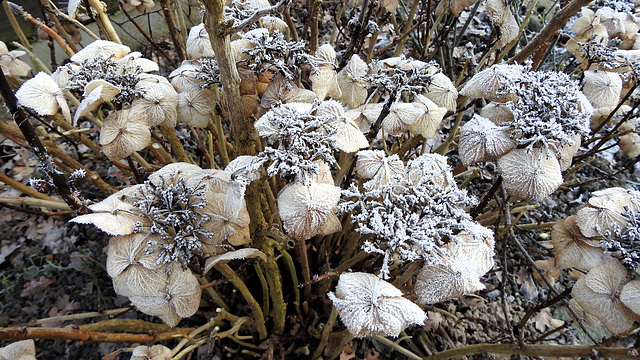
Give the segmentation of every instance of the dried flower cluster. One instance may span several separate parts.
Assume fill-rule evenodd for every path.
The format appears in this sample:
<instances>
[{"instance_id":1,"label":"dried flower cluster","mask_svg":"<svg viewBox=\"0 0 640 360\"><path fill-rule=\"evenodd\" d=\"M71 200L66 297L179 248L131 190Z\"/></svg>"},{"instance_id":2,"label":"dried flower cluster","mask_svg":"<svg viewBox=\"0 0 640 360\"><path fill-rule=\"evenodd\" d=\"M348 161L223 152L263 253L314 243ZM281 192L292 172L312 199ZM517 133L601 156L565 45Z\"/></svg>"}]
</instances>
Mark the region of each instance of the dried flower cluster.
<instances>
[{"instance_id":1,"label":"dried flower cluster","mask_svg":"<svg viewBox=\"0 0 640 360\"><path fill-rule=\"evenodd\" d=\"M167 166L153 174L146 183L127 188L90 207L95 213L75 217L73 221L79 223L89 223L114 236L110 241L107 267L117 293L129 297L133 304L146 313L160 317L172 328L182 318L190 316L198 309L200 290L198 282L192 272L201 273L208 271L219 259L218 254L224 253L234 245L242 245L249 241L249 219L243 195L244 187L233 182L229 174L220 170L204 170L195 165L176 163ZM237 254L240 258L253 255L242 252ZM228 254L226 260L235 258Z\"/></svg>"},{"instance_id":2,"label":"dried flower cluster","mask_svg":"<svg viewBox=\"0 0 640 360\"><path fill-rule=\"evenodd\" d=\"M425 154L410 161L406 167L396 156L386 157L382 151L367 151L358 152L357 172L363 177L370 180L364 184L365 191L361 192L354 184L342 194L349 199L341 202L339 206L341 212L350 212L352 220L357 226L356 230L362 234L373 234L373 239L365 242L363 248L366 252L381 254L384 258L379 276L386 278L390 276L389 266L392 259L397 258L402 261L411 261L423 258L429 264L441 263L449 254L445 247L449 243L457 243L459 235L463 232L470 232L474 238L478 232L478 228L464 208L474 204L475 200L467 195L466 191L458 189L453 179L445 158L434 154Z\"/></svg>"}]
</instances>

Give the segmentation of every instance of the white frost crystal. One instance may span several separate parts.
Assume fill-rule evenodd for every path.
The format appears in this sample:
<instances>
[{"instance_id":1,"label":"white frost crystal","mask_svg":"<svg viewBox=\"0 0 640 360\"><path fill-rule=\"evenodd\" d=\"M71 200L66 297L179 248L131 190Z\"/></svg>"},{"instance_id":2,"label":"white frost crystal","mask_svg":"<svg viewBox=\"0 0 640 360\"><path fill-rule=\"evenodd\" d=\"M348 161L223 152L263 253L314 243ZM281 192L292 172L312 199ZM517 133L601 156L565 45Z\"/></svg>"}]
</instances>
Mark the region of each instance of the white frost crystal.
<instances>
[{"instance_id":1,"label":"white frost crystal","mask_svg":"<svg viewBox=\"0 0 640 360\"><path fill-rule=\"evenodd\" d=\"M329 291L328 296L332 301L341 319L351 334L357 337L365 337L377 335L386 336L396 336L408 326L414 324L423 324L427 317L420 307L402 296L402 292L392 285L371 274L365 273L342 273L334 293Z\"/></svg>"}]
</instances>

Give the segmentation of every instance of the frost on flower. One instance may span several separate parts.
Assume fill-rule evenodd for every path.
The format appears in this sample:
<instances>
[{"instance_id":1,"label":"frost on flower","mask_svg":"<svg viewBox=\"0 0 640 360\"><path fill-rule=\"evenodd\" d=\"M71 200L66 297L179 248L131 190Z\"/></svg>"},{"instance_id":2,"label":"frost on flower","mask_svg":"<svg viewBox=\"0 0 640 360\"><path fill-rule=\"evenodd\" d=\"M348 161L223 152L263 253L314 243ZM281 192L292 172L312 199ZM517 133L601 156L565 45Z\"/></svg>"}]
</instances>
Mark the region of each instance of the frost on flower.
<instances>
[{"instance_id":1,"label":"frost on flower","mask_svg":"<svg viewBox=\"0 0 640 360\"><path fill-rule=\"evenodd\" d=\"M518 99L508 103L507 108L513 113L514 119L500 124L502 129L511 133L511 137L515 140L519 147L525 147L530 150L535 147L541 147L547 151L553 150L565 145L573 145L575 141L574 135L587 135L589 131L589 122L593 110L585 96L581 93L579 83L569 78L567 74L550 71L526 71L521 74L505 82L501 92L515 95Z\"/></svg>"},{"instance_id":2,"label":"frost on flower","mask_svg":"<svg viewBox=\"0 0 640 360\"><path fill-rule=\"evenodd\" d=\"M249 57L243 62L248 68L257 72L261 72L273 67L275 68L277 73L281 73L287 80L293 80L300 67L305 64L311 64L312 68L316 68L316 61L314 57L306 53L305 44L303 41L295 42L287 42L283 33L277 32L271 34L265 29L261 29L265 31L255 30L247 34L244 38L251 42L255 47L243 50Z\"/></svg>"},{"instance_id":3,"label":"frost on flower","mask_svg":"<svg viewBox=\"0 0 640 360\"><path fill-rule=\"evenodd\" d=\"M310 104L292 103L283 105L271 109L256 122L255 126L260 136L266 137L268 146L258 155L259 158L272 160L267 170L269 176L279 173L281 177L294 176L303 183L309 184L313 175L317 174L318 168L314 161L321 160L331 163L334 144L335 129L327 124L327 119L318 118L312 113L316 107Z\"/></svg>"},{"instance_id":4,"label":"frost on flower","mask_svg":"<svg viewBox=\"0 0 640 360\"><path fill-rule=\"evenodd\" d=\"M365 251L382 255L384 258L380 276L385 278L389 277L389 261L393 255L403 261L412 261L418 259L424 259L428 261L438 261L436 255L446 252L445 245L458 234L465 230L475 234L470 215L463 208L475 204L475 199L467 195L466 191L459 189L451 179L451 170L445 161L430 161L426 159L436 157L440 160L441 156L432 154L425 154L411 161L407 167L412 175L407 177L405 169L390 177L388 182L376 182L376 186L365 186L363 193L354 185L342 193L344 197L350 199L339 203L340 212L351 212L352 221L356 224L356 231L362 234L372 234L373 238L362 245ZM430 169L421 170L422 165L431 165ZM383 170L385 162L380 162L379 171Z\"/></svg>"},{"instance_id":5,"label":"frost on flower","mask_svg":"<svg viewBox=\"0 0 640 360\"><path fill-rule=\"evenodd\" d=\"M401 290L371 274L365 273L342 273L334 293L329 291L328 296L332 301L341 319L351 334L357 337L366 337L375 335L396 337L408 326L414 324L422 325L427 317L420 307L403 297Z\"/></svg>"}]
</instances>

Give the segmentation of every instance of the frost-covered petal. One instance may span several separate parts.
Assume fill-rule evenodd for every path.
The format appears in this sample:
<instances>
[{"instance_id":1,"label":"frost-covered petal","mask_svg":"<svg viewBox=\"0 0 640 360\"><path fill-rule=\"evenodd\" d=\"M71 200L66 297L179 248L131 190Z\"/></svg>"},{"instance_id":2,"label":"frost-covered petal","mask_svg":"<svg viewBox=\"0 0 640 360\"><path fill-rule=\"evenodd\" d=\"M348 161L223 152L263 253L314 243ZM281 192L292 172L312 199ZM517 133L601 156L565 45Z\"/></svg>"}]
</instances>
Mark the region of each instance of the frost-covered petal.
<instances>
[{"instance_id":1,"label":"frost-covered petal","mask_svg":"<svg viewBox=\"0 0 640 360\"><path fill-rule=\"evenodd\" d=\"M130 203L122 200L122 195L120 192L110 196L98 203L89 206L93 213L81 215L76 217L70 221L83 224L92 224L101 230L111 235L125 235L133 233L136 222L141 221L143 224L145 220L138 216L134 209L136 208Z\"/></svg>"},{"instance_id":2,"label":"frost-covered petal","mask_svg":"<svg viewBox=\"0 0 640 360\"><path fill-rule=\"evenodd\" d=\"M455 112L457 105L458 92L456 88L449 78L443 72L439 72L434 74L430 84L426 84L424 96L431 100L440 107L443 107L450 111Z\"/></svg>"},{"instance_id":3,"label":"frost-covered petal","mask_svg":"<svg viewBox=\"0 0 640 360\"><path fill-rule=\"evenodd\" d=\"M332 291L328 295L332 301L341 319L351 334L357 337L364 337L376 335L389 336L396 336L408 326L412 324L423 324L426 319L426 315L417 305L402 297L402 293L395 287L372 274L364 273L344 273L340 276L335 295Z\"/></svg>"},{"instance_id":4,"label":"frost-covered petal","mask_svg":"<svg viewBox=\"0 0 640 360\"><path fill-rule=\"evenodd\" d=\"M476 163L484 161L492 160L505 154L516 147L516 143L511 139L509 135L500 129L491 121L475 114L472 119L463 125L461 130L458 151L462 162L467 166Z\"/></svg>"},{"instance_id":5,"label":"frost-covered petal","mask_svg":"<svg viewBox=\"0 0 640 360\"><path fill-rule=\"evenodd\" d=\"M558 160L553 156L549 156L539 149L536 148L530 151L523 149L515 149L498 159L498 167L504 181L504 185L510 195L525 199L536 201L541 201L553 192L561 185L563 181Z\"/></svg>"},{"instance_id":6,"label":"frost-covered petal","mask_svg":"<svg viewBox=\"0 0 640 360\"><path fill-rule=\"evenodd\" d=\"M313 183L307 185L297 182L286 185L278 195L278 206L285 230L294 238L300 240L304 240L319 234L330 215L336 211L336 207L340 197L340 189L334 185Z\"/></svg>"},{"instance_id":7,"label":"frost-covered petal","mask_svg":"<svg viewBox=\"0 0 640 360\"><path fill-rule=\"evenodd\" d=\"M584 73L584 79L582 91L594 108L597 108L617 105L619 100L623 85L621 77L618 73L611 72L586 70Z\"/></svg>"},{"instance_id":8,"label":"frost-covered petal","mask_svg":"<svg viewBox=\"0 0 640 360\"><path fill-rule=\"evenodd\" d=\"M513 101L517 100L517 96L513 94L500 95L499 92L506 83L519 75L524 71L522 65L497 64L478 73L469 80L460 92L461 95L467 96L473 98L485 98L492 101L501 102Z\"/></svg>"}]
</instances>

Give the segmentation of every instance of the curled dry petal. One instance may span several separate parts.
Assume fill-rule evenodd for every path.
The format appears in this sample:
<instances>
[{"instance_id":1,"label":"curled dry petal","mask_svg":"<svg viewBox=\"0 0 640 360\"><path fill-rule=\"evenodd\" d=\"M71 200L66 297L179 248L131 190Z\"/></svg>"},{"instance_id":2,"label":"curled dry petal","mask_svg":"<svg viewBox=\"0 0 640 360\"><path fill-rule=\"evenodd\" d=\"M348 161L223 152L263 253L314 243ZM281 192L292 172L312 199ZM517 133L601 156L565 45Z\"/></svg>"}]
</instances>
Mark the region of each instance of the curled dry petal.
<instances>
[{"instance_id":1,"label":"curled dry petal","mask_svg":"<svg viewBox=\"0 0 640 360\"><path fill-rule=\"evenodd\" d=\"M524 199L536 201L541 201L558 188L563 182L560 166L556 157L549 155L537 148L530 151L524 149L515 149L498 159L498 164L499 170L504 180L504 185L510 195Z\"/></svg>"},{"instance_id":2,"label":"curled dry petal","mask_svg":"<svg viewBox=\"0 0 640 360\"><path fill-rule=\"evenodd\" d=\"M451 167L447 163L447 157L433 153L426 153L414 159L413 159L407 164L406 169L407 178L412 184L417 185L421 182L426 183L432 183L439 186L443 189L448 186L456 186Z\"/></svg>"},{"instance_id":3,"label":"curled dry petal","mask_svg":"<svg viewBox=\"0 0 640 360\"><path fill-rule=\"evenodd\" d=\"M329 100L321 103L317 111L317 116L322 117L327 119L327 125L336 130L335 136L335 146L340 150L348 153L352 153L369 146L369 143L366 137L360 130L357 124L352 120L346 117L341 104L333 100Z\"/></svg>"},{"instance_id":4,"label":"curled dry petal","mask_svg":"<svg viewBox=\"0 0 640 360\"><path fill-rule=\"evenodd\" d=\"M216 101L216 97L214 93L207 89L198 89L180 93L177 105L177 115L178 121L185 123L194 127L202 128L207 127L212 112L215 108Z\"/></svg>"},{"instance_id":5,"label":"curled dry petal","mask_svg":"<svg viewBox=\"0 0 640 360\"><path fill-rule=\"evenodd\" d=\"M342 273L334 293L330 292L328 296L332 301L342 321L353 336L360 337L365 337L377 335L386 336L397 336L408 326L414 324L423 324L426 319L426 315L417 305L402 297L402 292L390 284L372 274L364 273Z\"/></svg>"},{"instance_id":6,"label":"curled dry petal","mask_svg":"<svg viewBox=\"0 0 640 360\"><path fill-rule=\"evenodd\" d=\"M203 57L214 57L215 55L212 48L208 34L205 28L204 23L194 26L190 29L188 37L186 42L186 46L187 56L191 59L197 59Z\"/></svg>"},{"instance_id":7,"label":"curled dry petal","mask_svg":"<svg viewBox=\"0 0 640 360\"><path fill-rule=\"evenodd\" d=\"M111 235L127 235L133 233L137 221L145 222L144 220L136 214L134 205L124 200L122 191L119 192L111 195L100 202L89 206L93 213L81 215L74 218L70 221L77 223L84 224L92 224L101 230Z\"/></svg>"},{"instance_id":8,"label":"curled dry petal","mask_svg":"<svg viewBox=\"0 0 640 360\"><path fill-rule=\"evenodd\" d=\"M443 119L447 112L447 108L439 106L428 98L422 95L417 94L413 103L417 107L422 109L424 113L416 122L408 126L409 131L414 134L419 134L428 139L434 137Z\"/></svg>"},{"instance_id":9,"label":"curled dry petal","mask_svg":"<svg viewBox=\"0 0 640 360\"><path fill-rule=\"evenodd\" d=\"M425 111L423 107L417 106L413 103L395 102L390 107L389 114L382 120L382 127L389 135L400 135L404 132L407 131L409 126L415 123L425 115Z\"/></svg>"},{"instance_id":10,"label":"curled dry petal","mask_svg":"<svg viewBox=\"0 0 640 360\"><path fill-rule=\"evenodd\" d=\"M364 185L371 188L377 188L391 183L399 178L404 177L404 165L403 163L396 154L389 157L381 150L365 150L359 152L356 164L356 169L359 175L366 179L372 179Z\"/></svg>"},{"instance_id":11,"label":"curled dry petal","mask_svg":"<svg viewBox=\"0 0 640 360\"><path fill-rule=\"evenodd\" d=\"M16 91L15 95L20 106L32 109L40 115L54 115L61 109L66 120L71 120L68 106L61 91L56 83L50 76L43 72L39 72L36 76L28 80Z\"/></svg>"},{"instance_id":12,"label":"curled dry petal","mask_svg":"<svg viewBox=\"0 0 640 360\"><path fill-rule=\"evenodd\" d=\"M450 111L455 112L457 105L458 92L456 88L449 78L443 72L438 72L433 75L431 82L425 86L426 92L423 94L437 105L445 108Z\"/></svg>"},{"instance_id":13,"label":"curled dry petal","mask_svg":"<svg viewBox=\"0 0 640 360\"><path fill-rule=\"evenodd\" d=\"M225 240L235 246L246 244L250 241L249 226L249 216L244 198L236 199L240 206L227 197L225 193L218 193L207 196L207 203L201 211L210 217L201 227L214 235L211 239L203 239L203 243L214 246L220 245Z\"/></svg>"},{"instance_id":14,"label":"curled dry petal","mask_svg":"<svg viewBox=\"0 0 640 360\"><path fill-rule=\"evenodd\" d=\"M340 100L347 104L351 108L355 108L365 103L367 96L367 83L363 80L367 73L368 67L366 63L355 53L344 68L339 72L337 77L339 86L342 92L342 96Z\"/></svg>"},{"instance_id":15,"label":"curled dry petal","mask_svg":"<svg viewBox=\"0 0 640 360\"><path fill-rule=\"evenodd\" d=\"M461 95L467 96L473 98L485 98L489 100L503 103L517 100L517 96L513 94L509 94L503 95L499 94L504 84L513 78L519 76L523 71L523 67L519 65L497 64L478 73L470 79L460 92Z\"/></svg>"}]
</instances>

